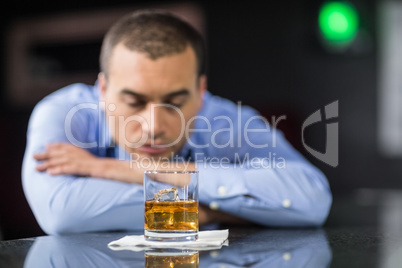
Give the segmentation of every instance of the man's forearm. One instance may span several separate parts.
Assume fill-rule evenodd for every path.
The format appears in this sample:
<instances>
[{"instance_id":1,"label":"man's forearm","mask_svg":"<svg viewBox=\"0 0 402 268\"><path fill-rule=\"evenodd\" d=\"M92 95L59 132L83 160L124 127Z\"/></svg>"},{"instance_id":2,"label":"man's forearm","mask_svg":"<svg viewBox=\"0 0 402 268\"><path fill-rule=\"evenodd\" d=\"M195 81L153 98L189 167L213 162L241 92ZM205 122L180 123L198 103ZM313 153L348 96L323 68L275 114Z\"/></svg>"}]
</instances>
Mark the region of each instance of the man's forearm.
<instances>
[{"instance_id":1,"label":"man's forearm","mask_svg":"<svg viewBox=\"0 0 402 268\"><path fill-rule=\"evenodd\" d=\"M91 176L100 178L113 180L131 183L143 184L143 177L144 171L149 170L157 169L177 171L192 170L196 170L195 163L187 163L177 164L176 162L174 167L161 167L153 166L145 168L140 167L131 165L129 161L124 161L111 158L98 158L96 163L91 169ZM178 181L176 185L181 184Z\"/></svg>"},{"instance_id":2,"label":"man's forearm","mask_svg":"<svg viewBox=\"0 0 402 268\"><path fill-rule=\"evenodd\" d=\"M98 177L98 178L114 180L123 182L132 183L143 184L143 172L137 169L132 168L129 161L124 161L111 158L98 158L97 163L93 168L92 166L91 175L93 177Z\"/></svg>"}]
</instances>

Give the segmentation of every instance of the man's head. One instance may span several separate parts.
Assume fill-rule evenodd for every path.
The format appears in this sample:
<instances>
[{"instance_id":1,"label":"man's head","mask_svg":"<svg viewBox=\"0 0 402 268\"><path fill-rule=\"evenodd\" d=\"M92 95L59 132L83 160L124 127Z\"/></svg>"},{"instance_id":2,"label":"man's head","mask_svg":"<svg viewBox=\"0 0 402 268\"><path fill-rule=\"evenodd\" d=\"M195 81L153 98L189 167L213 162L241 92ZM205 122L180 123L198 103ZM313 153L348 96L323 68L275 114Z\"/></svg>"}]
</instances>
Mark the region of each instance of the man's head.
<instances>
[{"instance_id":1,"label":"man's head","mask_svg":"<svg viewBox=\"0 0 402 268\"><path fill-rule=\"evenodd\" d=\"M134 13L123 18L114 25L106 35L102 47L100 60L101 64L101 72L99 76L99 84L102 96L106 103L105 112L112 136L116 142L130 153L137 154L141 157L168 157L180 150L186 141L185 126L192 127L194 117L202 106L202 96L206 86L206 77L204 73L204 50L202 38L197 31L177 17L169 13L160 11L143 11Z\"/></svg>"},{"instance_id":2,"label":"man's head","mask_svg":"<svg viewBox=\"0 0 402 268\"><path fill-rule=\"evenodd\" d=\"M160 10L142 10L127 15L114 24L107 33L103 41L100 58L100 64L101 70L104 74L108 75L108 65L114 49L117 44L122 43L130 50L146 54L150 59L157 60L158 58L172 55L184 52L187 46L191 46L195 53L197 58L197 69L198 75L205 74L205 52L204 43L202 37L194 28L177 16L171 13Z\"/></svg>"}]
</instances>

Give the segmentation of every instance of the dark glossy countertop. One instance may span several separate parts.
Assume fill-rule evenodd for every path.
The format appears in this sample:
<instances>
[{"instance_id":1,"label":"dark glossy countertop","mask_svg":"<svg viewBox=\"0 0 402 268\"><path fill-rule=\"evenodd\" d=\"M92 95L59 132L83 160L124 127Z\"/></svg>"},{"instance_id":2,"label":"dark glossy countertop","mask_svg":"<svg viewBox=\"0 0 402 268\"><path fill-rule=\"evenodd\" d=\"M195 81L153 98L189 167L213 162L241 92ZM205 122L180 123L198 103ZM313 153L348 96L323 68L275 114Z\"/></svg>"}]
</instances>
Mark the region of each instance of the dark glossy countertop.
<instances>
[{"instance_id":1,"label":"dark glossy countertop","mask_svg":"<svg viewBox=\"0 0 402 268\"><path fill-rule=\"evenodd\" d=\"M334 201L332 210L327 222L322 229L270 229L258 227L223 226L229 229L229 245L218 250L206 251L199 251L199 267L380 267L399 267L402 263L402 191L384 191L362 190L352 195ZM115 251L107 247L108 243L129 234L141 234L141 232L122 233L117 231L107 233L90 233L61 236L45 236L16 240L0 241L0 267L145 267L145 251L136 252L127 250Z\"/></svg>"}]
</instances>

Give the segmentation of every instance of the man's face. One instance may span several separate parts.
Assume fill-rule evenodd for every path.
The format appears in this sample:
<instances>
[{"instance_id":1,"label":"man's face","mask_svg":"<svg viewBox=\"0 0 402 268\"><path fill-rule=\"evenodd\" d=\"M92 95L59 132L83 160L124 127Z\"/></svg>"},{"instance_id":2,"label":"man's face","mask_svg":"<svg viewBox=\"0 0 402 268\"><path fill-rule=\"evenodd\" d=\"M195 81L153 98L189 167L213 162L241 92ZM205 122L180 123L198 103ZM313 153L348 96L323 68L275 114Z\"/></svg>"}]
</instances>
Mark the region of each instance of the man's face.
<instances>
[{"instance_id":1,"label":"man's face","mask_svg":"<svg viewBox=\"0 0 402 268\"><path fill-rule=\"evenodd\" d=\"M111 134L115 141L128 152L137 154L141 157L170 157L172 153L177 153L182 147L186 141L186 135L185 126L192 127L192 119L202 106L202 96L206 87L206 76L197 77L196 55L190 46L182 53L151 60L146 54L128 50L124 45L118 44L113 51L110 59L107 79L101 72L99 76L99 83L102 97L106 104L105 113Z\"/></svg>"}]
</instances>

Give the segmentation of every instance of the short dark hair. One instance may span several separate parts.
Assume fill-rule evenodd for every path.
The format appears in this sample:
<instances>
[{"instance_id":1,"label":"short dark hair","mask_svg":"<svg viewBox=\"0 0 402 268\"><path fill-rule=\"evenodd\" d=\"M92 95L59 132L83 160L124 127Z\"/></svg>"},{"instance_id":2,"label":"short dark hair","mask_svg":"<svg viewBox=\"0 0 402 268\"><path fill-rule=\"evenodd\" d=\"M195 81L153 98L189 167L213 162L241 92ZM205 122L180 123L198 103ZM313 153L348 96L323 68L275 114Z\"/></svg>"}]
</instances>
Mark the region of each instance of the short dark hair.
<instances>
[{"instance_id":1,"label":"short dark hair","mask_svg":"<svg viewBox=\"0 0 402 268\"><path fill-rule=\"evenodd\" d=\"M205 73L205 48L203 39L198 31L182 19L175 15L167 11L152 9L148 9L134 12L123 17L112 26L106 34L103 40L100 57L100 65L101 71L107 75L109 62L113 49L117 44L122 43L130 50L147 54L147 56L154 60L162 57L180 53L184 51L189 44L192 47L196 55L198 76Z\"/></svg>"}]
</instances>

